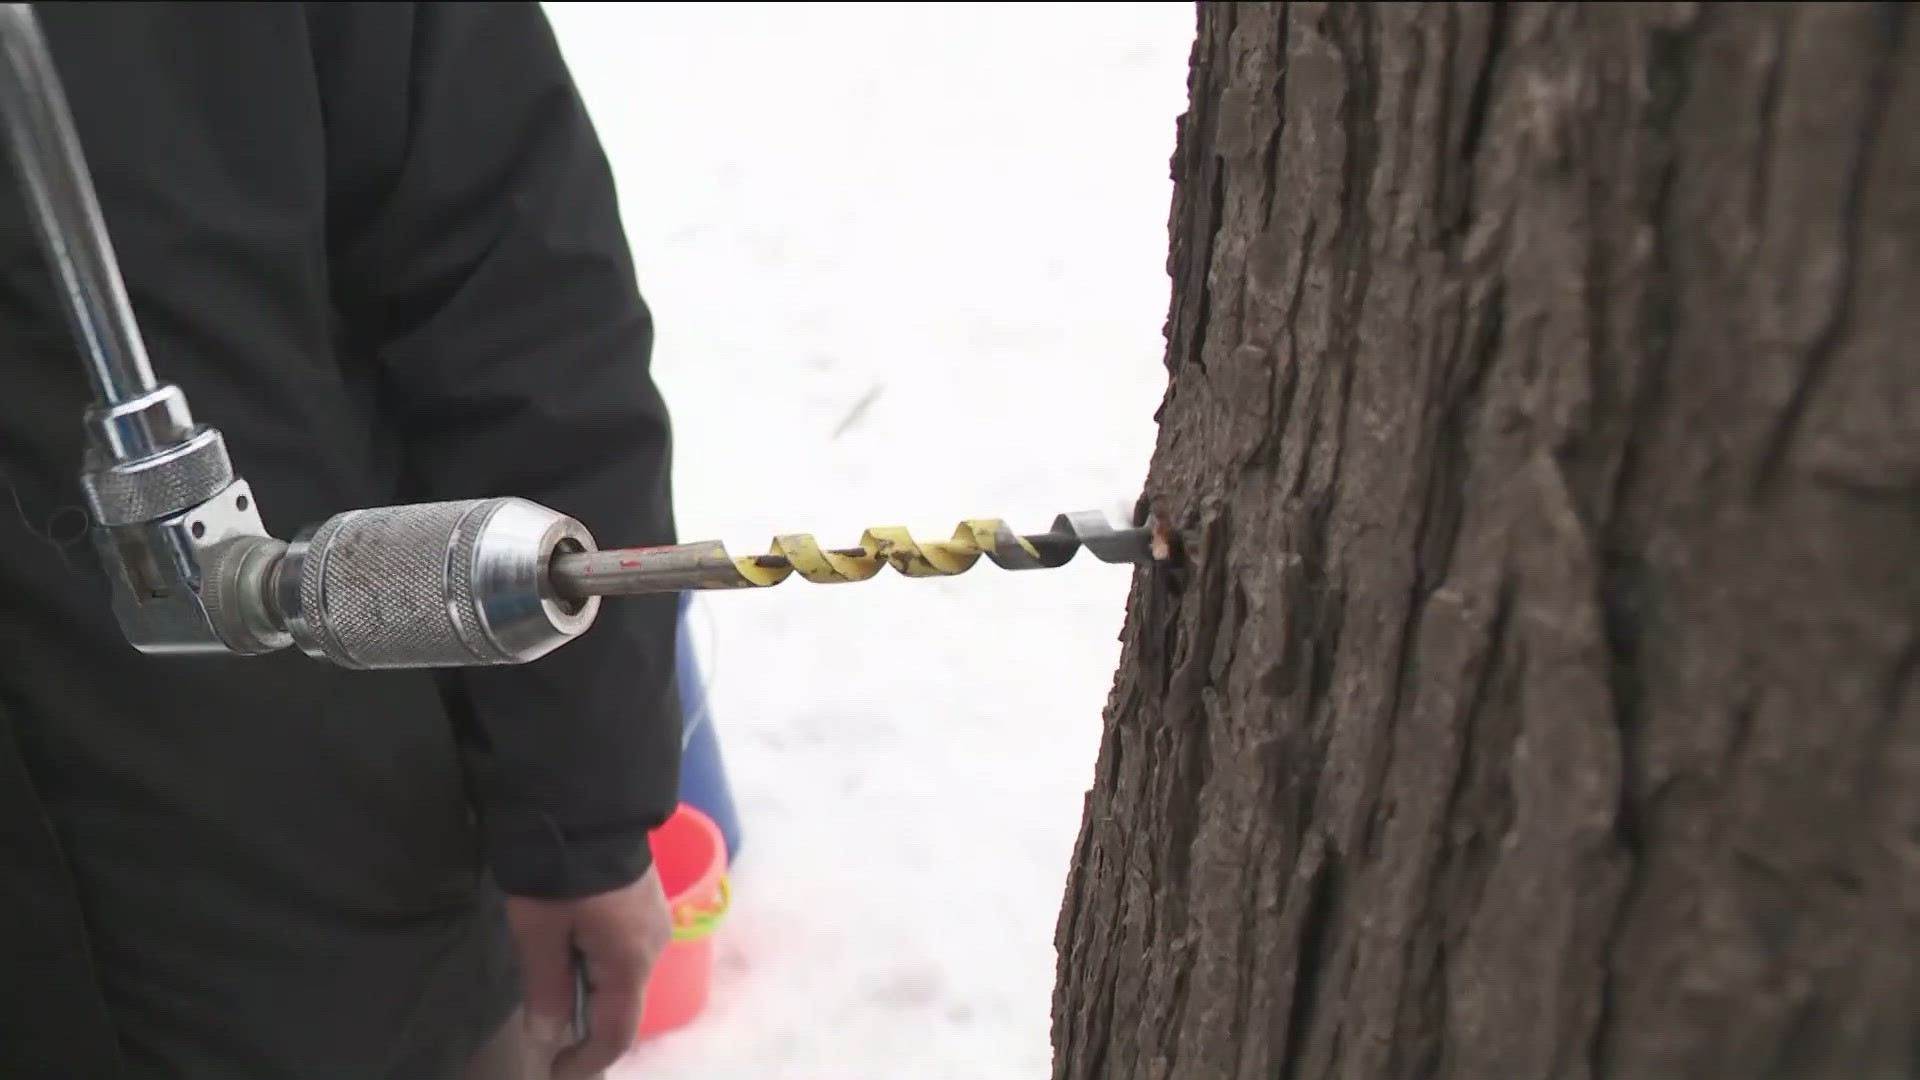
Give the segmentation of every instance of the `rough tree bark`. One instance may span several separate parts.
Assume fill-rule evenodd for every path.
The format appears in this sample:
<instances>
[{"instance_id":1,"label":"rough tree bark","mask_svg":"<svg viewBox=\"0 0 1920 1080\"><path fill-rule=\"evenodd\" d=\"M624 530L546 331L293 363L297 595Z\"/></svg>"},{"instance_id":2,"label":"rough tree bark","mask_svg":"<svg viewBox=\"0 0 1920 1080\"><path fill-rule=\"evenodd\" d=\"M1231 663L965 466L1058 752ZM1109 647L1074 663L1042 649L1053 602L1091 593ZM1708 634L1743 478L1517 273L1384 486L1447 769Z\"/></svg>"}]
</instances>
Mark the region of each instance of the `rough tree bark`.
<instances>
[{"instance_id":1,"label":"rough tree bark","mask_svg":"<svg viewBox=\"0 0 1920 1080\"><path fill-rule=\"evenodd\" d=\"M1059 927L1054 1072L1059 1079L1890 1077L1920 1070L1920 366L1920 42L1905 4L1712 5L1539 3L1491 5L1203 4L1174 168L1167 396L1146 498L1160 518L1198 535L1185 567L1142 571L1130 601L1122 662Z\"/></svg>"}]
</instances>

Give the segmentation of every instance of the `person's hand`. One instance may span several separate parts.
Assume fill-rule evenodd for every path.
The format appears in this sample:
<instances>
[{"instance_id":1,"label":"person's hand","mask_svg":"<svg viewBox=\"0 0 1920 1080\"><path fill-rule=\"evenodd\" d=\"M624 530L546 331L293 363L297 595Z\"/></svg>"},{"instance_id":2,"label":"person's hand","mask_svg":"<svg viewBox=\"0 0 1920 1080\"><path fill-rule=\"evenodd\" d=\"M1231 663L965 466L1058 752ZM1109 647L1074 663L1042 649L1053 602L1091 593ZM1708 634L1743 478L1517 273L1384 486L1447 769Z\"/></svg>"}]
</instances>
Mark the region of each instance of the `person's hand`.
<instances>
[{"instance_id":1,"label":"person's hand","mask_svg":"<svg viewBox=\"0 0 1920 1080\"><path fill-rule=\"evenodd\" d=\"M528 1034L537 1051L553 1060L553 1080L582 1080L600 1075L627 1051L635 1038L646 985L655 962L671 938L671 914L656 871L652 871L625 888L578 900L554 901L509 897L506 909L521 961ZM585 1037L577 1042L573 1029L581 973L587 995Z\"/></svg>"}]
</instances>

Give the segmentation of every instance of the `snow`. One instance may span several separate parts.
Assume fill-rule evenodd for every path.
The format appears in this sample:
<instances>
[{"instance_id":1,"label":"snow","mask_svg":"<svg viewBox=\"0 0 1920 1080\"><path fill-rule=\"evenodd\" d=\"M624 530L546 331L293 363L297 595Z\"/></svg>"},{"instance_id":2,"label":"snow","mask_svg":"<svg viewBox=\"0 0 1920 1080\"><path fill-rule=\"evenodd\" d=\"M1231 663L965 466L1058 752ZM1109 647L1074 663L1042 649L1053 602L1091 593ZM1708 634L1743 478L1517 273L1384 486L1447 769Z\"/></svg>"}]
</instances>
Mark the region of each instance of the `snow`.
<instances>
[{"instance_id":1,"label":"snow","mask_svg":"<svg viewBox=\"0 0 1920 1080\"><path fill-rule=\"evenodd\" d=\"M564 4L547 5L613 163L644 289L659 321L657 373L677 419L676 487L682 536L756 551L774 532L811 531L830 544L852 543L867 525L902 524L942 537L964 516L1004 516L1017 528L1044 527L1058 511L1098 507L1124 517L1143 481L1161 392L1169 165L1193 28L1191 4ZM713 1002L695 1025L640 1044L614 1080L972 1080L1047 1074L1055 917L1099 738L1130 572L1083 557L1063 570L1013 575L983 564L963 578L824 588L793 579L772 591L702 596L693 625L746 836L731 915L719 938Z\"/></svg>"}]
</instances>

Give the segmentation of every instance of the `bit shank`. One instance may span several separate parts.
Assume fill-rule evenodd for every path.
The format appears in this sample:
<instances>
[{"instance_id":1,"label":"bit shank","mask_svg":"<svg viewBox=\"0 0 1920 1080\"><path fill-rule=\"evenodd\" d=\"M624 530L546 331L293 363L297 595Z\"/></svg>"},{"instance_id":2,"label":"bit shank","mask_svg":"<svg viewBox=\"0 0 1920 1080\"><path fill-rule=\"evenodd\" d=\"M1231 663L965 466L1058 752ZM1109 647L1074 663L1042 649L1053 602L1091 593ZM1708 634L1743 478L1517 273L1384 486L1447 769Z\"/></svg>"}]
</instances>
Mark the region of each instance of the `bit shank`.
<instances>
[{"instance_id":1,"label":"bit shank","mask_svg":"<svg viewBox=\"0 0 1920 1080\"><path fill-rule=\"evenodd\" d=\"M556 595L576 600L602 596L625 596L687 591L761 588L777 585L794 574L819 585L872 580L884 566L910 578L957 576L984 558L1005 570L1049 569L1065 565L1083 548L1107 564L1146 563L1154 561L1150 529L1116 527L1098 510L1059 515L1047 532L1021 535L996 518L963 521L948 540L919 542L903 527L868 528L857 547L826 549L809 534L777 535L764 555L734 556L718 541L648 548L622 549L556 555L550 564L551 584Z\"/></svg>"}]
</instances>

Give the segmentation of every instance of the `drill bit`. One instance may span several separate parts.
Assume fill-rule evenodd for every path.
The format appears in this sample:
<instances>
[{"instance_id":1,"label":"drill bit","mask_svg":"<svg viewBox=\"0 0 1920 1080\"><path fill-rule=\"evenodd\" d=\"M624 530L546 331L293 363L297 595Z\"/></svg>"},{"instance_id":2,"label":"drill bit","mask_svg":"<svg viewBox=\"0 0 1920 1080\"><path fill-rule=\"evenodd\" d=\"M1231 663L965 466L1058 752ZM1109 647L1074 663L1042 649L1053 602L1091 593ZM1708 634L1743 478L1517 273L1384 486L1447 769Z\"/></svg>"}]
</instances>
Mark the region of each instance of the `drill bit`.
<instances>
[{"instance_id":1,"label":"drill bit","mask_svg":"<svg viewBox=\"0 0 1920 1080\"><path fill-rule=\"evenodd\" d=\"M762 588L778 584L794 574L820 585L870 580L886 565L909 578L956 576L972 568L982 556L1005 570L1051 569L1067 564L1082 547L1107 564L1148 563L1167 557L1157 552L1152 529L1145 527L1117 528L1099 510L1060 514L1047 532L1020 535L998 519L964 520L948 540L921 543L899 526L866 529L858 547L825 549L809 534L778 535L765 555L734 557L718 542L700 542L669 546L555 554L549 576L556 592L567 599L702 590Z\"/></svg>"}]
</instances>

